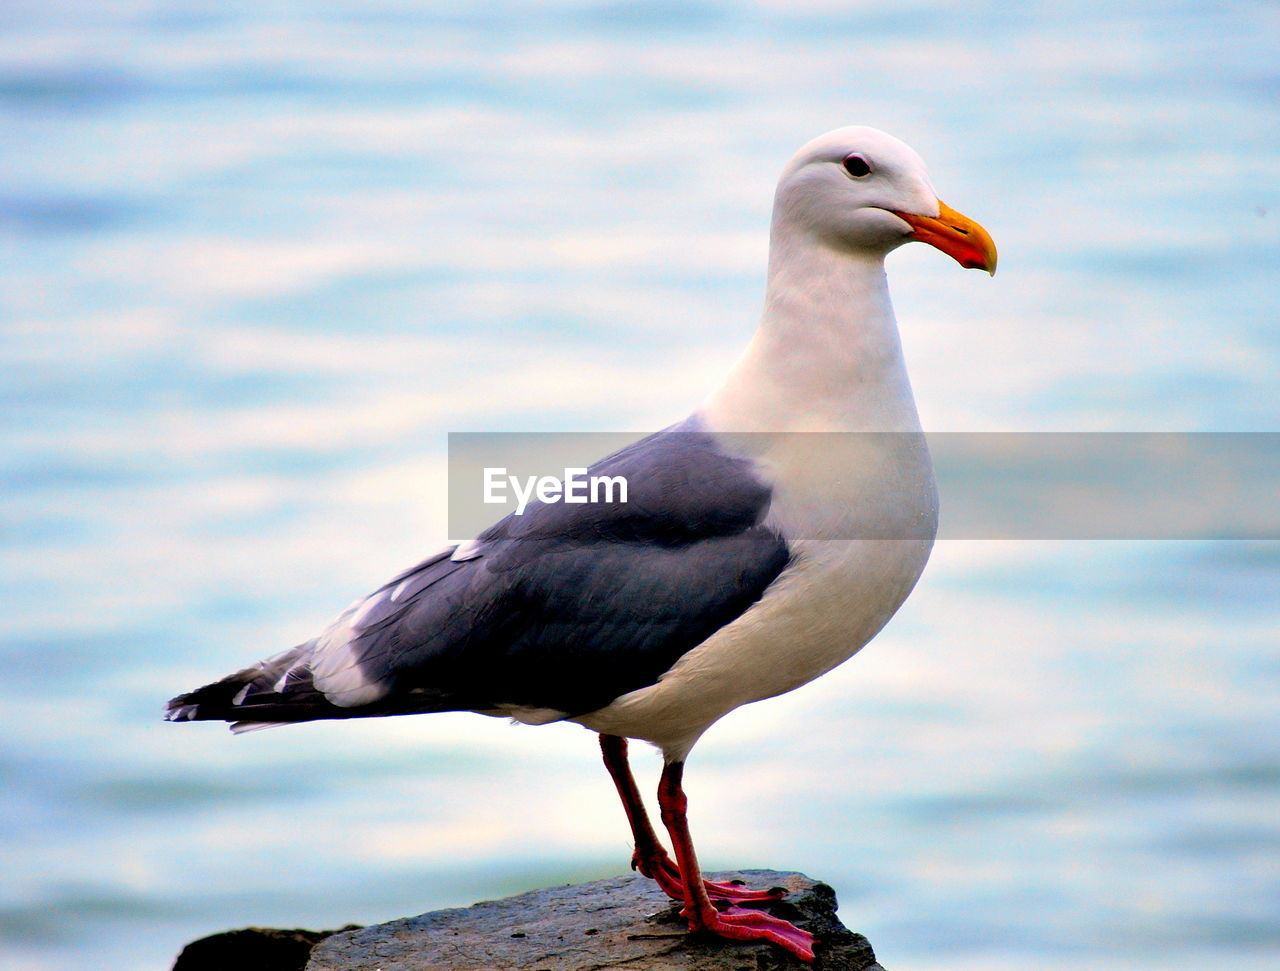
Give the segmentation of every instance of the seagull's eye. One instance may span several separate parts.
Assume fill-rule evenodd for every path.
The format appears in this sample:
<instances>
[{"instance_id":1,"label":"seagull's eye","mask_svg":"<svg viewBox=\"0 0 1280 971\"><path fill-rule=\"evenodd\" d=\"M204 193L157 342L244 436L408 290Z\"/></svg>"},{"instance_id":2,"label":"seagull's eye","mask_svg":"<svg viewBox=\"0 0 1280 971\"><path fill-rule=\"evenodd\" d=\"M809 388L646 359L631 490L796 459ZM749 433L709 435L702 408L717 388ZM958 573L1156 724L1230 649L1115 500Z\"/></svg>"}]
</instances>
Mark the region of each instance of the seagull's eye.
<instances>
[{"instance_id":1,"label":"seagull's eye","mask_svg":"<svg viewBox=\"0 0 1280 971\"><path fill-rule=\"evenodd\" d=\"M871 174L871 166L864 157L859 154L855 153L845 157L842 164L845 170L852 176L856 178L861 178Z\"/></svg>"}]
</instances>

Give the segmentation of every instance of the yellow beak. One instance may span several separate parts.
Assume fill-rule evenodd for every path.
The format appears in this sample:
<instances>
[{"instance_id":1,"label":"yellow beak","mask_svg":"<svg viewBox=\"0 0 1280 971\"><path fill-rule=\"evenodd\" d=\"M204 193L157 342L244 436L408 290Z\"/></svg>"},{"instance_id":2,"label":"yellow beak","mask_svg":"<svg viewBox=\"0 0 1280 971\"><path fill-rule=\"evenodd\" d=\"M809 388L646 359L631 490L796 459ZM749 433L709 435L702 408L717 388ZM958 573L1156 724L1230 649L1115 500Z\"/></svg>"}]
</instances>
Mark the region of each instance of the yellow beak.
<instances>
[{"instance_id":1,"label":"yellow beak","mask_svg":"<svg viewBox=\"0 0 1280 971\"><path fill-rule=\"evenodd\" d=\"M928 243L950 256L966 268L982 269L994 275L997 263L997 251L991 236L980 224L939 201L940 214L936 218L900 212L893 213L912 227L910 238Z\"/></svg>"}]
</instances>

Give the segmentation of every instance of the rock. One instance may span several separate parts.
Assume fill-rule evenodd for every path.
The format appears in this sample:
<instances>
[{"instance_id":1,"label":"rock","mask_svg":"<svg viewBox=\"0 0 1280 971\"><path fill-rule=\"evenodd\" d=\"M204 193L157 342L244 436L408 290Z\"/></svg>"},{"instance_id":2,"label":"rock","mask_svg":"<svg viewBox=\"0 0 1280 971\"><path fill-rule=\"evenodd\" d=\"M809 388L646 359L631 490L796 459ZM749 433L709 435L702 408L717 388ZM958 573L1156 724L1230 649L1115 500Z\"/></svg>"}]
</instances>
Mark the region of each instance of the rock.
<instances>
[{"instance_id":1,"label":"rock","mask_svg":"<svg viewBox=\"0 0 1280 971\"><path fill-rule=\"evenodd\" d=\"M765 905L769 911L810 931L820 940L815 963L808 965L768 942L733 942L709 936L689 934L676 906L648 879L635 875L535 891L466 908L442 910L330 936L315 946L305 971L601 971L618 967L627 971L777 971L810 967L816 971L883 971L866 939L845 929L835 916L836 900L833 889L803 875L764 870L711 875L716 881L739 879L754 887L784 886L789 892L785 899Z\"/></svg>"},{"instance_id":2,"label":"rock","mask_svg":"<svg viewBox=\"0 0 1280 971\"><path fill-rule=\"evenodd\" d=\"M279 929L250 927L216 934L192 942L186 946L175 961L171 971L299 971L303 971L315 944L338 931L313 931L301 929ZM358 929L359 925L352 924L340 929L346 931Z\"/></svg>"}]
</instances>

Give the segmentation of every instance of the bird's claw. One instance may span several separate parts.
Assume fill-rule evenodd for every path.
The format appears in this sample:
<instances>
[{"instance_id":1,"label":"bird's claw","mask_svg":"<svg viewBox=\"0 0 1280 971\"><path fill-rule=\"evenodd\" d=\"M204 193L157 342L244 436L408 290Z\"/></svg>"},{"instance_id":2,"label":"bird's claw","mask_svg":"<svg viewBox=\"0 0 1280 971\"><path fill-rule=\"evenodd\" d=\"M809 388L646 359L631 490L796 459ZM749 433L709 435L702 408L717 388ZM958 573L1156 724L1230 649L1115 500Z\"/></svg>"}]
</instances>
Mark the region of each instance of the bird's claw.
<instances>
[{"instance_id":1,"label":"bird's claw","mask_svg":"<svg viewBox=\"0 0 1280 971\"><path fill-rule=\"evenodd\" d=\"M756 901L779 900L787 895L785 888L775 887L764 890L755 890L746 887L743 881L735 880L724 882L715 882L704 880L704 886L711 897L729 901Z\"/></svg>"},{"instance_id":2,"label":"bird's claw","mask_svg":"<svg viewBox=\"0 0 1280 971\"><path fill-rule=\"evenodd\" d=\"M686 896L681 875L677 865L666 853L645 857L637 852L631 860L632 869L657 882L663 891L673 900L684 901ZM779 900L787 895L786 888L776 887L765 890L750 889L740 880L717 882L703 880L703 885L711 898L731 905L741 902Z\"/></svg>"}]
</instances>

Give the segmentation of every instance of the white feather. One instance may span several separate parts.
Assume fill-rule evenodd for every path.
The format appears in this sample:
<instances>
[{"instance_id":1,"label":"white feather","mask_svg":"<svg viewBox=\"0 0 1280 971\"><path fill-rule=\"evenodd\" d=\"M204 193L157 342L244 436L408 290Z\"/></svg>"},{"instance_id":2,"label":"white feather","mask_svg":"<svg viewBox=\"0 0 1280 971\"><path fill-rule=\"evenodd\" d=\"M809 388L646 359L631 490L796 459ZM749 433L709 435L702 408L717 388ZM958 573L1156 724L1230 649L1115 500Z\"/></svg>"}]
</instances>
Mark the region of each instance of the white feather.
<instances>
[{"instance_id":1,"label":"white feather","mask_svg":"<svg viewBox=\"0 0 1280 971\"><path fill-rule=\"evenodd\" d=\"M330 629L320 638L311 662L313 683L332 704L342 707L356 707L380 700L388 692L385 686L367 677L358 663L358 655L351 640L357 633L344 624Z\"/></svg>"},{"instance_id":2,"label":"white feather","mask_svg":"<svg viewBox=\"0 0 1280 971\"><path fill-rule=\"evenodd\" d=\"M483 543L477 539L473 539L458 545L451 555L450 560L454 562L464 562L478 558L483 554Z\"/></svg>"}]
</instances>

